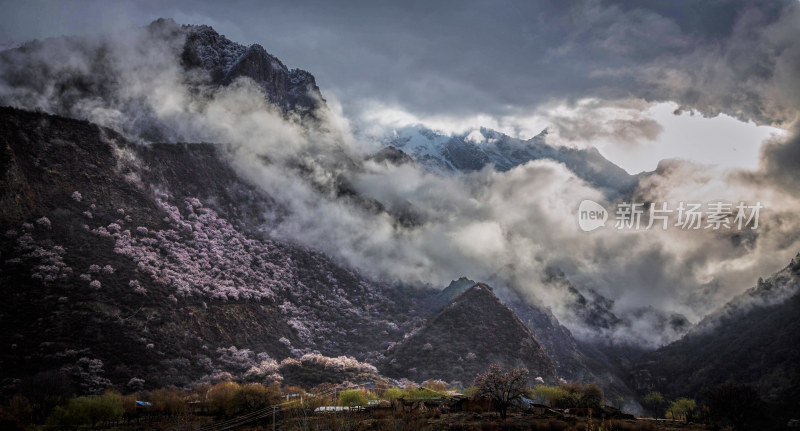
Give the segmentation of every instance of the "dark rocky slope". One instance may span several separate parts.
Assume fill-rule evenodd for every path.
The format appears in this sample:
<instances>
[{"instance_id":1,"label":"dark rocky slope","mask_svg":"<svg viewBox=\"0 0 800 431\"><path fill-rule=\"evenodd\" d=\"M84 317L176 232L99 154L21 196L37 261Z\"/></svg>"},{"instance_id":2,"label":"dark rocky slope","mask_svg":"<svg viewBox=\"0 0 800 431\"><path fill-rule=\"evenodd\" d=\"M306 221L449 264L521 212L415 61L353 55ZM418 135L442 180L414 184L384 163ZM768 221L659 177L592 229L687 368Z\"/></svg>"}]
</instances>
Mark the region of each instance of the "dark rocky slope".
<instances>
[{"instance_id":1,"label":"dark rocky slope","mask_svg":"<svg viewBox=\"0 0 800 431\"><path fill-rule=\"evenodd\" d=\"M72 369L93 360L102 360L102 373L91 376L74 371L77 379L107 379L120 386L134 377L146 379L147 385L182 384L226 372L242 374L265 360L279 360L317 351L328 356L354 355L363 360L378 358L389 340L399 338L412 326L415 295L371 281L311 250L262 238L254 232L264 216L277 210L270 198L237 177L225 161L225 148L211 145L135 145L112 131L81 121L0 108L0 234L0 283L4 300L0 306L1 338L0 367L5 386L42 370Z\"/></svg>"},{"instance_id":2,"label":"dark rocky slope","mask_svg":"<svg viewBox=\"0 0 800 431\"><path fill-rule=\"evenodd\" d=\"M442 311L389 350L383 364L379 368L389 376L410 378L417 380L436 378L452 381L459 381L468 386L474 377L493 363L506 367L524 367L530 370L531 384L537 376L551 384L556 383L557 375L555 366L533 334L512 311L497 298L490 287L484 284L476 284L456 296Z\"/></svg>"},{"instance_id":3,"label":"dark rocky slope","mask_svg":"<svg viewBox=\"0 0 800 431\"><path fill-rule=\"evenodd\" d=\"M627 356L623 354L613 358L597 346L575 339L571 332L559 322L557 318L547 309L524 300L517 293L506 291L496 291L498 296L519 318L528 329L535 334L536 339L553 362L559 377L569 381L575 381L583 383L596 383L603 389L609 399L615 399L620 396L628 400L627 411L639 411L641 408L635 400L636 394L626 383L627 370L621 362ZM453 281L444 289L436 294L428 303L433 313L437 313L443 309L456 297L478 283L465 277Z\"/></svg>"},{"instance_id":4,"label":"dark rocky slope","mask_svg":"<svg viewBox=\"0 0 800 431\"><path fill-rule=\"evenodd\" d=\"M633 368L630 380L641 393L656 389L670 396L702 396L704 391L718 385L731 382L750 385L758 389L764 399L774 405L786 407L779 410L783 413L800 414L800 394L797 389L800 385L800 299L798 278L800 274L800 254L787 267L765 280L759 280L757 285L702 321L695 329L680 340L646 355Z\"/></svg>"}]
</instances>

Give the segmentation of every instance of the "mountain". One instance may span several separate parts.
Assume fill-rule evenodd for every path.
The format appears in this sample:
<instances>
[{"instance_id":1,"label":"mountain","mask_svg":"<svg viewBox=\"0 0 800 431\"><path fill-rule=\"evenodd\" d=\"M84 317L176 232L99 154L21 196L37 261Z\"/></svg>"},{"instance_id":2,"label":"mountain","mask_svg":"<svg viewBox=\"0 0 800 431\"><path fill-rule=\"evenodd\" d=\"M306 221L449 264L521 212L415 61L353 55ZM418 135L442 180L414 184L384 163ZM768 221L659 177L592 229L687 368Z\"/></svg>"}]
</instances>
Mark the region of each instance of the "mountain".
<instances>
[{"instance_id":1,"label":"mountain","mask_svg":"<svg viewBox=\"0 0 800 431\"><path fill-rule=\"evenodd\" d=\"M796 391L800 384L800 254L789 265L766 280L759 280L757 285L708 316L683 338L662 348L644 355L631 371L631 381L638 391L658 390L670 396L686 395L699 396L707 389L730 381L755 386L766 400L779 405L786 405L789 413L799 414L800 394Z\"/></svg>"},{"instance_id":2,"label":"mountain","mask_svg":"<svg viewBox=\"0 0 800 431\"><path fill-rule=\"evenodd\" d=\"M607 351L602 344L598 345L576 338L548 309L534 305L528 301L509 295L504 300L528 328L535 331L537 338L553 361L560 377L568 381L575 381L583 383L595 383L603 389L608 399L615 399L620 396L625 399L625 411L636 413L641 411L641 407L636 400L636 392L626 383L627 369L624 364L627 354L618 351L617 346L613 346Z\"/></svg>"},{"instance_id":3,"label":"mountain","mask_svg":"<svg viewBox=\"0 0 800 431\"><path fill-rule=\"evenodd\" d=\"M438 313L454 300L458 296L470 288L478 284L478 283L465 277L460 278L452 281L449 285L439 292L436 295L430 302L431 309L434 313Z\"/></svg>"},{"instance_id":4,"label":"mountain","mask_svg":"<svg viewBox=\"0 0 800 431\"><path fill-rule=\"evenodd\" d=\"M491 129L483 128L457 134L445 134L420 126L411 126L393 130L390 135L382 138L384 145L400 150L429 171L442 175L479 170L489 165L500 171L506 171L533 160L551 160L563 164L580 178L603 191L611 198L631 192L637 185L639 176L631 175L601 155L595 148L581 149L554 146L547 143L547 130L528 140L517 139Z\"/></svg>"},{"instance_id":5,"label":"mountain","mask_svg":"<svg viewBox=\"0 0 800 431\"><path fill-rule=\"evenodd\" d=\"M348 365L370 369L363 361L377 361L390 340L399 339L416 324L419 294L373 281L313 250L265 238L257 231L269 215L282 211L273 199L237 176L227 162L225 145L197 144L135 144L111 130L87 122L0 107L0 263L0 286L4 300L0 306L0 344L0 379L5 387L47 370L68 373L79 384L101 389L111 383L122 388L132 379L144 379L146 387L180 384L232 374L242 376L252 368L270 370L271 378L279 378L281 360L321 354L332 360L344 355L355 356Z\"/></svg>"},{"instance_id":6,"label":"mountain","mask_svg":"<svg viewBox=\"0 0 800 431\"><path fill-rule=\"evenodd\" d=\"M578 290L560 269L553 267L547 267L541 281L553 288L560 289L563 302L569 311L560 323L573 330L575 335L584 339L589 338L608 347L619 343L614 340L622 334L626 334L622 338L630 341L624 344L635 344L647 348L653 348L679 338L690 330L691 324L683 314L662 311L650 306L643 306L631 309L621 318L614 313L615 302L609 299L592 289ZM648 338L639 338L634 340L631 329L636 325L648 324L651 328Z\"/></svg>"},{"instance_id":7,"label":"mountain","mask_svg":"<svg viewBox=\"0 0 800 431\"><path fill-rule=\"evenodd\" d=\"M609 399L621 396L627 400L626 411L633 412L641 412L641 407L635 400L635 392L624 382L627 371L624 367L618 366L619 358L612 360L609 355L593 345L575 338L568 328L562 325L556 317L545 307L524 299L518 294L507 289L492 289L498 299L515 313L521 322L531 331L555 366L558 376L568 381L575 381L583 383L596 382L604 391ZM465 277L462 277L451 282L447 287L436 294L427 302L432 313L439 313L460 295L478 283Z\"/></svg>"},{"instance_id":8,"label":"mountain","mask_svg":"<svg viewBox=\"0 0 800 431\"><path fill-rule=\"evenodd\" d=\"M729 378L757 385L767 398L796 400L797 379L797 276L800 259L708 318L679 341L649 354L586 342L536 300L461 278L442 291L374 280L337 259L306 246L270 236L272 226L293 215L284 196L270 195L232 166L235 143L187 143L182 137L221 135L197 133L210 122L191 122L220 112L206 106L221 103L244 117L254 105L260 115L253 122L280 120L279 132L316 134L316 113L326 106L312 75L286 66L259 46L235 44L207 26L180 26L169 20L162 20L122 36L47 39L0 52L0 104L30 109L0 108L0 291L5 299L0 305L0 384L5 394L58 374L68 377L80 393L98 393L108 386L148 388L232 378L307 384L382 377L457 380L467 384L492 361L507 366L524 366L550 384L560 378L600 384L608 395L629 398L655 388L673 397L693 394ZM638 180L610 163L595 150L568 149L547 144L546 133L525 142L484 128L458 135L444 135L419 127L399 130L372 159L376 163L417 163L442 176L486 168L508 170L532 160L554 160L613 197L630 192ZM343 174L360 166L333 138L293 152L288 138L254 152L248 163L279 167L322 199L348 201L346 208L380 213L403 227L424 223L410 204L390 210L358 193ZM584 326L622 332L630 322L616 316L612 300L570 284L561 273L545 274L543 282L563 283L571 314ZM685 333L689 323L680 316L654 316L659 330ZM173 100L190 100L186 111L168 109ZM252 128L257 142L265 129ZM136 94L130 88L156 89Z\"/></svg>"},{"instance_id":9,"label":"mountain","mask_svg":"<svg viewBox=\"0 0 800 431\"><path fill-rule=\"evenodd\" d=\"M247 46L233 42L206 25L179 25L171 19L158 19L147 26L110 35L54 38L29 42L0 53L0 105L47 112L92 121L153 142L165 141L178 142L191 136L192 126L175 118L166 118L161 111L175 109L169 102L180 103L192 98L195 103L191 109L198 110L220 89L241 84L241 78L249 78L271 103L287 115L298 115L306 120L315 119L317 110L327 107L312 73L299 69L290 69L258 44ZM187 89L188 93L177 91L178 86ZM167 105L156 107L162 101Z\"/></svg>"},{"instance_id":10,"label":"mountain","mask_svg":"<svg viewBox=\"0 0 800 431\"><path fill-rule=\"evenodd\" d=\"M390 345L424 321L430 291L378 283L318 252L264 236L273 221L287 215L286 209L272 196L240 177L229 164L231 147L225 144L141 143L137 139L181 138L170 128L181 124L165 122L142 97L125 91L150 76L154 87L173 84L158 81L173 72L201 106L206 92L237 85L238 77L250 81L288 117L310 117L325 104L310 73L289 69L259 46L236 45L207 26L179 26L171 20L158 20L129 34L87 38L59 38L29 43L0 54L2 87L0 103L29 107L28 100L51 115L0 107L3 185L0 195L0 276L6 301L0 309L0 321L11 330L3 332L2 383L9 388L46 370L70 375L75 384L93 391L143 380L146 387L187 384L232 375L279 379L298 361L316 364L352 354L338 369L372 372ZM343 182L335 181L332 199L346 198L370 210L381 211L380 205L360 197ZM113 113L116 131L87 122ZM531 336L530 351L549 361ZM382 161L398 162L399 150ZM515 357L499 355L499 362L512 363ZM309 166L297 162L296 171L310 170ZM264 153L262 162L269 165L271 155ZM314 181L311 174L298 179Z\"/></svg>"},{"instance_id":11,"label":"mountain","mask_svg":"<svg viewBox=\"0 0 800 431\"><path fill-rule=\"evenodd\" d=\"M206 381L232 376L265 380L280 379L306 384L321 382L319 367L329 379L354 379L363 374L377 378L378 369L396 377L452 379L468 382L491 362L526 366L549 383L555 383L556 368L529 328L485 286L464 279L442 292L385 285L368 279L313 250L265 238L258 230L282 209L270 196L240 178L227 163L226 145L200 144L136 144L111 130L82 121L0 107L0 167L4 173L0 202L0 284L5 300L0 307L0 320L5 328L0 343L8 347L0 355L2 385L11 388L46 371L66 373L81 390L90 392L143 380L146 387ZM389 364L393 358L415 362L413 353L421 336L441 337L445 349L469 362L455 367L422 369L415 375ZM431 297L451 305L429 318Z\"/></svg>"},{"instance_id":12,"label":"mountain","mask_svg":"<svg viewBox=\"0 0 800 431\"><path fill-rule=\"evenodd\" d=\"M269 100L284 110L302 113L311 113L326 105L313 75L301 69L289 69L277 58L268 53L261 45L255 44L246 46L233 42L216 32L212 27L205 25L190 25L178 26L172 19L159 19L150 24L150 30L159 32L172 31L185 36L185 43L180 56L182 64L187 71L197 68L207 72L213 85L221 86L228 85L240 77L250 78L262 87Z\"/></svg>"},{"instance_id":13,"label":"mountain","mask_svg":"<svg viewBox=\"0 0 800 431\"><path fill-rule=\"evenodd\" d=\"M512 311L499 300L490 287L484 284L476 284L456 296L444 309L390 348L379 369L387 375L394 377L408 377L418 381L434 378L461 382L468 386L473 378L493 363L506 367L526 367L530 372L531 384L538 376L551 385L557 382L557 375L555 366L533 334Z\"/></svg>"}]
</instances>

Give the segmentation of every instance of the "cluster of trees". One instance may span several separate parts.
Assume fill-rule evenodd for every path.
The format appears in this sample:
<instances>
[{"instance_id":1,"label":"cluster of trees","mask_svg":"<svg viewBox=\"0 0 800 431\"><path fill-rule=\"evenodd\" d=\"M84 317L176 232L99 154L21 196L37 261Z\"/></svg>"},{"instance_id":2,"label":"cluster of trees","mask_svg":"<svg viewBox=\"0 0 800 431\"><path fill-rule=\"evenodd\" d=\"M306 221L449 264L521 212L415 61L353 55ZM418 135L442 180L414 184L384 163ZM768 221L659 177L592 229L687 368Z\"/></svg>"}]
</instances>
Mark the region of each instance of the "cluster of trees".
<instances>
[{"instance_id":1,"label":"cluster of trees","mask_svg":"<svg viewBox=\"0 0 800 431\"><path fill-rule=\"evenodd\" d=\"M135 395L123 396L117 392L107 392L102 395L93 397L81 397L70 399L66 405L56 407L46 421L47 427L64 428L70 428L88 425L94 428L99 425L107 425L122 420L124 413L136 411Z\"/></svg>"},{"instance_id":2,"label":"cluster of trees","mask_svg":"<svg viewBox=\"0 0 800 431\"><path fill-rule=\"evenodd\" d=\"M695 399L685 398L680 398L670 401L659 392L655 391L650 391L643 399L643 405L656 417L663 417L669 419L678 420L688 422L693 421L697 405Z\"/></svg>"},{"instance_id":3,"label":"cluster of trees","mask_svg":"<svg viewBox=\"0 0 800 431\"><path fill-rule=\"evenodd\" d=\"M602 408L605 402L603 391L595 384L582 384L581 383L565 383L557 386L537 385L530 392L532 398L544 401L548 405L555 408L586 408L598 411Z\"/></svg>"},{"instance_id":4,"label":"cluster of trees","mask_svg":"<svg viewBox=\"0 0 800 431\"><path fill-rule=\"evenodd\" d=\"M18 265L24 261L29 263L31 278L41 280L44 284L66 279L73 275L73 268L64 263L65 248L55 244L49 239L38 239L34 237L34 225L30 223L23 223L21 233L14 229L10 229L5 232L5 236L10 239L17 239L13 258L5 260L6 264ZM36 225L43 229L51 229L51 221L45 217L36 220Z\"/></svg>"},{"instance_id":5,"label":"cluster of trees","mask_svg":"<svg viewBox=\"0 0 800 431\"><path fill-rule=\"evenodd\" d=\"M73 252L80 249L68 241L64 247L54 243L70 226L54 221L50 230L34 219L3 234L15 249L14 258L2 262L22 274L22 268L46 286L63 287L53 299L63 303L110 294L136 293L135 301L150 301L137 295L149 295L153 300L172 293L167 299L178 302L182 292L196 297L236 300L273 298L284 319L295 330L283 340L294 358L313 351L333 352L337 355L347 352L364 352L368 362L376 363L381 357L383 339L401 337L411 323L406 314L417 312L397 304L390 297L403 297L403 293L386 292L381 285L369 282L353 271L337 266L323 255L266 240L252 238L195 198L177 199L161 194L159 202L166 220L153 226L137 226L128 211L90 206L80 191L72 198L82 210L90 208L95 214L85 222L81 246L97 243L114 246L115 256ZM210 355L209 382L218 381L217 374L263 382L282 378L281 364L255 357L242 358L232 354L229 362ZM317 369L324 369L314 381L296 380L310 387L340 371L349 374L377 372L370 364L341 356L337 358L311 357L301 360L303 367L309 362ZM189 383L188 371L180 368L174 374L167 368L140 377L165 385L185 385ZM148 349L164 349L158 338L143 340ZM285 363L288 380L300 373ZM202 364L193 362L191 371L206 371ZM334 377L340 380L353 379L348 375ZM403 322L400 327L386 318Z\"/></svg>"},{"instance_id":6,"label":"cluster of trees","mask_svg":"<svg viewBox=\"0 0 800 431\"><path fill-rule=\"evenodd\" d=\"M420 400L424 400L441 396L448 396L448 392L458 392L457 388L449 386L446 382L434 379L429 379L419 385L417 385L407 381L405 387L390 386L385 383L377 383L372 390L361 389L350 389L339 392L338 401L341 406L367 406L369 401L382 400L387 402L393 405L401 399L409 401ZM476 387L472 386L469 391L472 396L476 395Z\"/></svg>"},{"instance_id":7,"label":"cluster of trees","mask_svg":"<svg viewBox=\"0 0 800 431\"><path fill-rule=\"evenodd\" d=\"M7 401L0 409L0 429L23 428L24 424L41 423L54 428L98 427L109 427L138 418L153 420L178 417L185 418L194 415L207 415L219 418L230 418L264 409L274 405L279 405L288 410L296 409L308 411L320 406L367 406L371 400L385 400L393 403L400 399L422 399L431 397L431 390L450 390L440 381L429 380L420 386L410 385L404 388L392 387L385 383L378 383L372 388L340 389L330 384L321 385L308 392L302 387L290 385L282 386L278 381L267 385L259 383L241 383L225 381L214 384L201 384L190 390L171 387L123 395L112 389L98 395L69 398L63 396L48 403L18 395ZM146 406L137 406L137 401L151 403ZM48 409L44 415L37 409Z\"/></svg>"},{"instance_id":8,"label":"cluster of trees","mask_svg":"<svg viewBox=\"0 0 800 431\"><path fill-rule=\"evenodd\" d=\"M284 289L290 287L292 264L283 256L278 254L270 241L250 240L212 210L203 207L198 199L186 198L184 212L160 198L157 202L167 215L164 220L171 228L163 230L123 230L118 222L95 232L103 237L107 231L115 241L115 252L128 256L137 263L137 269L160 283L174 288L179 295L198 294L220 299L251 299L274 298L274 289Z\"/></svg>"},{"instance_id":9,"label":"cluster of trees","mask_svg":"<svg viewBox=\"0 0 800 431\"><path fill-rule=\"evenodd\" d=\"M305 389L293 386L282 387L276 382L270 385L255 383L240 384L232 381L226 381L211 385L200 385L191 391L173 387L163 388L148 392L123 395L116 391L110 390L100 395L61 399L59 405L53 406L45 421L46 425L57 428L73 428L83 426L109 426L140 415L155 417L171 417L199 413L221 417L228 417L251 412L284 402L283 393L306 394ZM23 424L37 421L32 417L34 404L23 396L16 396L3 407L0 416L8 423ZM151 404L147 406L137 406L137 401L144 401Z\"/></svg>"},{"instance_id":10,"label":"cluster of trees","mask_svg":"<svg viewBox=\"0 0 800 431\"><path fill-rule=\"evenodd\" d=\"M371 397L372 393L365 391L357 389L351 389L340 392L338 398L339 404L342 406L352 407L359 406L367 406L370 399L377 399L377 397Z\"/></svg>"},{"instance_id":11,"label":"cluster of trees","mask_svg":"<svg viewBox=\"0 0 800 431\"><path fill-rule=\"evenodd\" d=\"M660 392L649 392L643 399L643 404L657 417L663 417L670 419L687 422L699 420L719 426L726 427L731 427L735 430L748 429L763 423L768 418L766 413L767 407L755 388L747 385L736 383L727 383L715 387L703 393L699 403L693 399L687 398L678 398L669 402Z\"/></svg>"},{"instance_id":12,"label":"cluster of trees","mask_svg":"<svg viewBox=\"0 0 800 431\"><path fill-rule=\"evenodd\" d=\"M106 391L99 395L70 398L51 395L63 392L55 379L49 378L38 383L30 398L19 394L8 400L0 410L0 427L12 429L9 424L44 423L51 427L110 426L145 414L152 418L200 414L226 418L250 413L275 405L307 411L324 405L367 406L371 400L384 400L393 404L399 400L425 400L455 390L440 380L429 380L418 386L410 383L403 387L392 387L384 382L376 383L370 391L362 387L345 389L329 384L318 385L311 393L299 386L282 386L278 380L268 385L257 383L238 383L231 381L198 385L191 391L172 387L123 395L113 390ZM604 408L604 392L595 384L566 383L556 386L538 385L532 388L528 386L528 370L521 368L504 369L492 363L487 371L478 375L471 386L464 391L469 398L489 398L501 417L505 418L510 407L525 397L540 400L555 408L584 408L599 412ZM659 392L648 393L643 400L644 405L657 415L678 421L690 422L700 420L736 430L750 429L764 422L765 405L755 389L744 385L726 384L707 391L699 403L687 397L669 401ZM349 358L311 357L305 360L317 363L321 361L331 367L350 367L359 365ZM232 357L242 356L240 350L228 349ZM137 401L146 401L151 404L145 407L137 406Z\"/></svg>"}]
</instances>

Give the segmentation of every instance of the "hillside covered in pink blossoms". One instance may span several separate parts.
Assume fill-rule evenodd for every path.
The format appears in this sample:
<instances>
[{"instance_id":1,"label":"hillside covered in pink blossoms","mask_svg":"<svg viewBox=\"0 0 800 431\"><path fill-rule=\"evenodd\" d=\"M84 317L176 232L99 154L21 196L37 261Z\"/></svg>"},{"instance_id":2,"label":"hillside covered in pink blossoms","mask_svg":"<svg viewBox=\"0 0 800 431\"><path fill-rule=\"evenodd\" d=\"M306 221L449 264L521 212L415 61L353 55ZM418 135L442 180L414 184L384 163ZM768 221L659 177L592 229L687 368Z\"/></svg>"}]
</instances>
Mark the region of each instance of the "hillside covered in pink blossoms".
<instances>
[{"instance_id":1,"label":"hillside covered in pink blossoms","mask_svg":"<svg viewBox=\"0 0 800 431\"><path fill-rule=\"evenodd\" d=\"M40 369L69 373L77 383L96 391L111 385L158 386L236 377L260 380L281 380L284 373L300 381L319 379L321 375L339 373L355 379L359 374L378 372L370 363L381 359L391 339L399 340L418 322L424 291L415 295L369 280L314 250L265 238L251 228L253 215L233 205L245 196L254 207L275 205L270 199L237 177L218 155L224 148L186 146L182 148L133 145L113 133L85 122L4 109L1 117L7 138L3 143L3 166L14 183L14 192L3 192L0 277L7 300L2 308L3 342L14 348L2 352L5 385L14 385L14 376L36 375ZM190 180L184 188L178 173L203 167L203 185ZM24 153L38 154L32 162Z\"/></svg>"}]
</instances>

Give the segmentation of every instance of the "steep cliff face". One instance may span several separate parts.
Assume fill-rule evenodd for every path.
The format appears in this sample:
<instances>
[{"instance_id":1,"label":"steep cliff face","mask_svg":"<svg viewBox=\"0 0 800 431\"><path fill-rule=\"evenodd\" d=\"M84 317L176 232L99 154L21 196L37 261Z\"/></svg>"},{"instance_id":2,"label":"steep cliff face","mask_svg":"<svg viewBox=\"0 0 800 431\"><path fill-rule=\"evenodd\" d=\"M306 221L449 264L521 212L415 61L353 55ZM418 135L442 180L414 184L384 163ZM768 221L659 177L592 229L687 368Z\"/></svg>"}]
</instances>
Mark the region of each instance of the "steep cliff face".
<instances>
[{"instance_id":1,"label":"steep cliff face","mask_svg":"<svg viewBox=\"0 0 800 431\"><path fill-rule=\"evenodd\" d=\"M551 384L556 383L557 375L555 366L533 334L512 311L497 298L491 288L484 284L476 284L459 294L440 312L389 350L384 361L378 369L392 377L407 377L419 381L431 378L437 378L469 384L477 374L484 371L493 363L506 367L524 367L530 370L531 384L538 377Z\"/></svg>"},{"instance_id":2,"label":"steep cliff face","mask_svg":"<svg viewBox=\"0 0 800 431\"><path fill-rule=\"evenodd\" d=\"M182 63L188 70L199 68L208 72L212 82L216 85L229 85L236 79L242 77L250 78L262 88L270 101L285 110L301 113L310 113L326 105L313 75L301 69L289 69L277 58L268 53L261 45L256 44L245 46L231 41L218 33L210 26L200 26L181 26L179 32L185 35L186 40L181 56ZM160 20L153 23L151 27L178 26L170 20Z\"/></svg>"}]
</instances>

